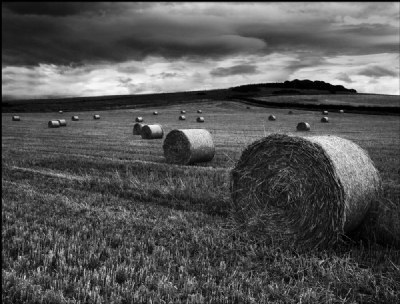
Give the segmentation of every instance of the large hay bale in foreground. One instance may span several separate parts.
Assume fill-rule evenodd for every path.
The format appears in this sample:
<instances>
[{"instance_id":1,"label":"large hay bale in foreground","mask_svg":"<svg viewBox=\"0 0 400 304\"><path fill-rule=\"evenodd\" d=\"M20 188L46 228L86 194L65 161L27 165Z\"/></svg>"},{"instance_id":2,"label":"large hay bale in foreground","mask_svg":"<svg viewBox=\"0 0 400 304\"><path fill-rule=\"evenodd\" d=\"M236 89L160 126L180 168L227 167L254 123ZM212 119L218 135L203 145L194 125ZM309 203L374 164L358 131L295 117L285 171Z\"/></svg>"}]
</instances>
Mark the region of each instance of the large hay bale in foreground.
<instances>
[{"instance_id":1,"label":"large hay bale in foreground","mask_svg":"<svg viewBox=\"0 0 400 304\"><path fill-rule=\"evenodd\" d=\"M297 131L310 131L310 125L306 122L302 122L298 123L297 128L296 126Z\"/></svg>"},{"instance_id":2,"label":"large hay bale in foreground","mask_svg":"<svg viewBox=\"0 0 400 304\"><path fill-rule=\"evenodd\" d=\"M20 116L12 116L12 121L20 121Z\"/></svg>"},{"instance_id":3,"label":"large hay bale in foreground","mask_svg":"<svg viewBox=\"0 0 400 304\"><path fill-rule=\"evenodd\" d=\"M144 125L141 129L141 135L142 139L159 139L163 138L164 132L161 125L157 124L152 124L154 125Z\"/></svg>"},{"instance_id":4,"label":"large hay bale in foreground","mask_svg":"<svg viewBox=\"0 0 400 304\"><path fill-rule=\"evenodd\" d=\"M231 174L232 215L236 223L255 232L261 232L261 235L273 241L285 245L295 244L300 248L326 247L337 242L343 234L350 232L361 223L373 200L379 195L381 184L380 176L366 152L351 141L335 136L315 136L305 138L280 134L273 134L251 144L245 149Z\"/></svg>"},{"instance_id":5,"label":"large hay bale in foreground","mask_svg":"<svg viewBox=\"0 0 400 304\"><path fill-rule=\"evenodd\" d=\"M143 122L143 118L141 117L136 117L135 120L137 122Z\"/></svg>"},{"instance_id":6,"label":"large hay bale in foreground","mask_svg":"<svg viewBox=\"0 0 400 304\"><path fill-rule=\"evenodd\" d=\"M204 117L197 117L196 121L200 123L204 123L205 119L204 121Z\"/></svg>"},{"instance_id":7,"label":"large hay bale in foreground","mask_svg":"<svg viewBox=\"0 0 400 304\"><path fill-rule=\"evenodd\" d=\"M270 115L268 118L268 120L273 121L277 120L275 119L277 118L273 115Z\"/></svg>"},{"instance_id":8,"label":"large hay bale in foreground","mask_svg":"<svg viewBox=\"0 0 400 304\"><path fill-rule=\"evenodd\" d=\"M48 122L48 127L51 128L56 128L60 127L60 122L57 120L52 120Z\"/></svg>"},{"instance_id":9,"label":"large hay bale in foreground","mask_svg":"<svg viewBox=\"0 0 400 304\"><path fill-rule=\"evenodd\" d=\"M174 130L168 133L163 144L164 155L168 163L187 165L200 162L207 162L212 160L215 154L215 148L212 137L209 131L204 129L180 129L178 130Z\"/></svg>"},{"instance_id":10,"label":"large hay bale in foreground","mask_svg":"<svg viewBox=\"0 0 400 304\"><path fill-rule=\"evenodd\" d=\"M140 123L135 123L133 127L133 135L141 135L141 131L143 127L146 124Z\"/></svg>"},{"instance_id":11,"label":"large hay bale in foreground","mask_svg":"<svg viewBox=\"0 0 400 304\"><path fill-rule=\"evenodd\" d=\"M62 119L58 120L58 121L60 125L60 127L64 127L67 126L67 123L65 119Z\"/></svg>"},{"instance_id":12,"label":"large hay bale in foreground","mask_svg":"<svg viewBox=\"0 0 400 304\"><path fill-rule=\"evenodd\" d=\"M100 115L95 114L93 117L93 119L97 120L100 119Z\"/></svg>"},{"instance_id":13,"label":"large hay bale in foreground","mask_svg":"<svg viewBox=\"0 0 400 304\"><path fill-rule=\"evenodd\" d=\"M186 120L186 117L184 115L180 115L179 118L179 120Z\"/></svg>"},{"instance_id":14,"label":"large hay bale in foreground","mask_svg":"<svg viewBox=\"0 0 400 304\"><path fill-rule=\"evenodd\" d=\"M322 123L328 123L329 121L328 117L324 116L326 117L322 117L321 120Z\"/></svg>"}]
</instances>

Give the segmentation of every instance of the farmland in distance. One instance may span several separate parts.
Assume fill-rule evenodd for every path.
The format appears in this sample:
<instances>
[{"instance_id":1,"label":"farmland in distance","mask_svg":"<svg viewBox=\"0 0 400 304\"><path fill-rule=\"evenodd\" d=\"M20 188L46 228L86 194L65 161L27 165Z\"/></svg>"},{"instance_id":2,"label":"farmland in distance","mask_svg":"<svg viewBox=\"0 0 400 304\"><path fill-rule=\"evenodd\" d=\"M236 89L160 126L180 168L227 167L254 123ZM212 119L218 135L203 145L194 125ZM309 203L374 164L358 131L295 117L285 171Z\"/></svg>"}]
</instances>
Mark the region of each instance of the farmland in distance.
<instances>
[{"instance_id":1,"label":"farmland in distance","mask_svg":"<svg viewBox=\"0 0 400 304\"><path fill-rule=\"evenodd\" d=\"M333 250L300 254L266 245L233 228L228 215L230 201L229 186L229 173L245 147L256 140L273 133L311 135L335 135L354 141L368 152L383 178L385 197L400 205L400 116L371 115L329 112L329 123L322 124L320 112L297 109L270 108L251 106L249 110L243 103L220 100L195 103L131 109L35 113L20 113L21 122L11 122L12 113L2 113L2 241L3 253L2 282L4 303L148 303L216 303L396 303L400 298L400 254L396 250L376 245L347 244ZM213 135L216 151L213 162L191 166L176 166L165 163L162 147L163 140L144 140L132 134L134 118L141 115L146 123L160 123L165 133L178 128L206 128ZM67 128L47 128L48 120L67 118ZM311 124L311 132L296 132L296 126L302 120ZM186 110L186 121L178 121L181 109ZM205 123L195 122L198 115L205 117ZM270 114L277 116L277 121L267 121ZM80 121L71 121L71 115L79 115ZM93 120L93 114L100 114L101 120ZM151 115L155 109L159 112L158 116Z\"/></svg>"}]
</instances>

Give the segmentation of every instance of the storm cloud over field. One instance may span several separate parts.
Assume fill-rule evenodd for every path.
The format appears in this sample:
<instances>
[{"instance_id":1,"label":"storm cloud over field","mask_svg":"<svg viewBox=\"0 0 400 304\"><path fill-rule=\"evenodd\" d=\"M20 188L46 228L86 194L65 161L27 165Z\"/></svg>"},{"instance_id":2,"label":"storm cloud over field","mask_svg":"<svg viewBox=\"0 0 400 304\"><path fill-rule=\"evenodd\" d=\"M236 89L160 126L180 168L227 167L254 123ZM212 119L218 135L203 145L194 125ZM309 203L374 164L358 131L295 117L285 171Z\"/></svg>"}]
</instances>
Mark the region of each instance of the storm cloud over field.
<instances>
[{"instance_id":1,"label":"storm cloud over field","mask_svg":"<svg viewBox=\"0 0 400 304\"><path fill-rule=\"evenodd\" d=\"M92 3L88 2L22 3L2 2L2 97L15 98L33 98L51 96L88 96L166 92L222 88L251 83L274 82L297 79L321 80L355 89L359 92L390 94L399 94L399 45L400 41L399 14L399 2L339 3L267 3L257 2L221 3L215 2L159 3L155 2L137 3Z\"/></svg>"}]
</instances>

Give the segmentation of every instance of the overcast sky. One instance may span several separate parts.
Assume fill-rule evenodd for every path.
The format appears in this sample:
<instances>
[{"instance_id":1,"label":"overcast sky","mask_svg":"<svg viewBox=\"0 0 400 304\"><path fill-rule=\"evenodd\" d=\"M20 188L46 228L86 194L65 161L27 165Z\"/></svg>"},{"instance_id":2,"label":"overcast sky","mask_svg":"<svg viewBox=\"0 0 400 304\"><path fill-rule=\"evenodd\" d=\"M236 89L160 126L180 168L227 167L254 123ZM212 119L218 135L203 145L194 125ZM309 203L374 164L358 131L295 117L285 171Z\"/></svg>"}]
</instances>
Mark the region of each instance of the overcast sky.
<instances>
[{"instance_id":1,"label":"overcast sky","mask_svg":"<svg viewBox=\"0 0 400 304\"><path fill-rule=\"evenodd\" d=\"M250 83L279 82L296 79L320 80L354 89L362 93L399 94L400 2L232 2L143 2L102 2L2 3L2 98L28 98L136 94L224 88Z\"/></svg>"}]
</instances>

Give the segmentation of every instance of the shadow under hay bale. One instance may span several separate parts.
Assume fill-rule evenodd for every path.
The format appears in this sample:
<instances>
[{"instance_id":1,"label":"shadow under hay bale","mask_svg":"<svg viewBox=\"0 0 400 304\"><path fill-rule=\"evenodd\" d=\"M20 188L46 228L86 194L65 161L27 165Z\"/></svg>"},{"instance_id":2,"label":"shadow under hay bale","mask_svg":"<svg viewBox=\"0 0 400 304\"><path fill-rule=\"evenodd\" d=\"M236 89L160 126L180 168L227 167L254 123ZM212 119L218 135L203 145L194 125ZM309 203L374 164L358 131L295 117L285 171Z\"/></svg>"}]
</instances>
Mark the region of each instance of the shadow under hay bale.
<instances>
[{"instance_id":1,"label":"shadow under hay bale","mask_svg":"<svg viewBox=\"0 0 400 304\"><path fill-rule=\"evenodd\" d=\"M202 162L207 162L212 160L215 154L215 147L210 132L204 129L181 129L177 130L174 130L168 133L163 144L164 155L168 163L186 165Z\"/></svg>"},{"instance_id":2,"label":"shadow under hay bale","mask_svg":"<svg viewBox=\"0 0 400 304\"><path fill-rule=\"evenodd\" d=\"M277 118L273 115L270 115L268 118L269 121L275 121L276 119Z\"/></svg>"},{"instance_id":3,"label":"shadow under hay bale","mask_svg":"<svg viewBox=\"0 0 400 304\"><path fill-rule=\"evenodd\" d=\"M186 117L184 115L180 115L179 118L179 120L186 120Z\"/></svg>"},{"instance_id":4,"label":"shadow under hay bale","mask_svg":"<svg viewBox=\"0 0 400 304\"><path fill-rule=\"evenodd\" d=\"M315 136L305 138L280 134L272 134L248 146L243 152L237 164L231 173L232 217L237 225L256 234L261 233L262 238L287 246L295 245L299 248L325 248L339 241L341 236L355 229L363 220L372 202L380 192L381 182L379 174L367 153L351 141L335 136Z\"/></svg>"},{"instance_id":5,"label":"shadow under hay bale","mask_svg":"<svg viewBox=\"0 0 400 304\"><path fill-rule=\"evenodd\" d=\"M59 128L60 126L60 124L58 120L52 120L48 122L48 127L51 128Z\"/></svg>"},{"instance_id":6,"label":"shadow under hay bale","mask_svg":"<svg viewBox=\"0 0 400 304\"><path fill-rule=\"evenodd\" d=\"M140 123L135 123L133 127L133 135L141 135L141 131L143 127L146 124Z\"/></svg>"},{"instance_id":7,"label":"shadow under hay bale","mask_svg":"<svg viewBox=\"0 0 400 304\"><path fill-rule=\"evenodd\" d=\"M196 121L200 123L204 123L205 119L204 121L204 117L197 117Z\"/></svg>"},{"instance_id":8,"label":"shadow under hay bale","mask_svg":"<svg viewBox=\"0 0 400 304\"><path fill-rule=\"evenodd\" d=\"M60 125L60 127L64 127L67 126L67 123L65 119L62 119L58 120L58 121Z\"/></svg>"},{"instance_id":9,"label":"shadow under hay bale","mask_svg":"<svg viewBox=\"0 0 400 304\"><path fill-rule=\"evenodd\" d=\"M20 121L20 116L12 116L12 121Z\"/></svg>"},{"instance_id":10,"label":"shadow under hay bale","mask_svg":"<svg viewBox=\"0 0 400 304\"><path fill-rule=\"evenodd\" d=\"M79 121L79 117L77 116L72 116L71 119L73 121Z\"/></svg>"},{"instance_id":11,"label":"shadow under hay bale","mask_svg":"<svg viewBox=\"0 0 400 304\"><path fill-rule=\"evenodd\" d=\"M159 139L163 138L164 132L161 125L155 124L151 125L144 125L141 129L141 135L142 139Z\"/></svg>"},{"instance_id":12,"label":"shadow under hay bale","mask_svg":"<svg viewBox=\"0 0 400 304\"><path fill-rule=\"evenodd\" d=\"M141 117L136 117L135 120L137 122L143 122L143 118Z\"/></svg>"},{"instance_id":13,"label":"shadow under hay bale","mask_svg":"<svg viewBox=\"0 0 400 304\"><path fill-rule=\"evenodd\" d=\"M95 120L99 120L100 119L100 115L94 115L93 118Z\"/></svg>"},{"instance_id":14,"label":"shadow under hay bale","mask_svg":"<svg viewBox=\"0 0 400 304\"><path fill-rule=\"evenodd\" d=\"M321 117L321 122L324 123L328 123L329 121L328 117L323 117L322 119Z\"/></svg>"},{"instance_id":15,"label":"shadow under hay bale","mask_svg":"<svg viewBox=\"0 0 400 304\"><path fill-rule=\"evenodd\" d=\"M296 128L297 131L310 131L310 125L306 122L302 122L298 123L298 124Z\"/></svg>"}]
</instances>

